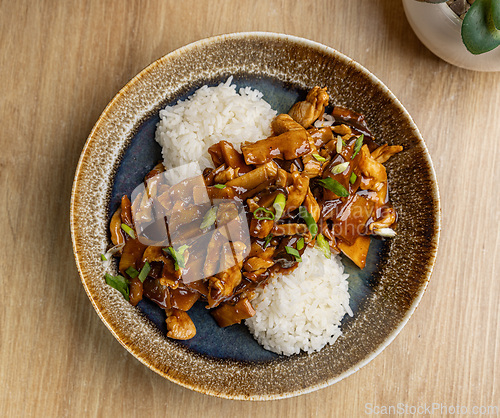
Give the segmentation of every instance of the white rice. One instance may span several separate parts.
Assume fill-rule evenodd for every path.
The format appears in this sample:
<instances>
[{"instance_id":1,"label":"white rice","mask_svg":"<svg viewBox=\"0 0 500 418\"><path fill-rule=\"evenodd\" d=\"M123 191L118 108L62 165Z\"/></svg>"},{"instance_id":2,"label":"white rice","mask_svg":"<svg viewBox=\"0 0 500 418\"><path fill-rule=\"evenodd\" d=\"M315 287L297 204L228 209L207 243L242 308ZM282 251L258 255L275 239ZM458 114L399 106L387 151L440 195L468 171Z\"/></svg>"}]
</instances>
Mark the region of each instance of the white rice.
<instances>
[{"instance_id":1,"label":"white rice","mask_svg":"<svg viewBox=\"0 0 500 418\"><path fill-rule=\"evenodd\" d=\"M283 275L279 274L272 277L264 288L257 291L258 295L252 302L257 314L245 322L254 337L265 349L281 354L287 355L298 354L301 350L310 353L318 351L327 344L333 344L342 333L340 327L341 321L345 314L354 315L349 307L348 276L345 272L339 256L333 256L329 259L325 258L322 252L316 248L307 248L302 257L302 261L297 268L290 274Z\"/></svg>"},{"instance_id":2,"label":"white rice","mask_svg":"<svg viewBox=\"0 0 500 418\"><path fill-rule=\"evenodd\" d=\"M238 93L236 87L232 82L232 77L215 87L203 86L187 99L160 111L160 120L156 132L156 140L162 147L162 151L165 167L170 168L193 162L199 162L202 169L212 165L207 151L210 146L222 140L232 143L239 152L241 142L250 141L255 141L268 137L271 132L270 124L276 113L266 101L262 99L262 93L249 87L240 88Z\"/></svg>"},{"instance_id":3,"label":"white rice","mask_svg":"<svg viewBox=\"0 0 500 418\"><path fill-rule=\"evenodd\" d=\"M251 302L256 310L256 315L246 321L246 325L259 343L268 350L281 354L290 355L298 353L302 350L309 353L319 350L328 343L332 344L341 335L340 322L346 313L350 314L347 275L338 256L326 259L320 250L307 248L298 267L292 274L273 276L264 289L259 289L257 298ZM212 165L207 150L210 146L222 140L230 142L240 151L239 144L245 141L256 141L267 137L271 134L270 124L276 113L262 98L262 93L248 87L237 92L231 76L226 82L214 87L203 86L187 99L160 111L160 120L156 132L156 140L162 147L164 163L167 168L179 167L171 173L172 181L181 179L190 174L200 174L192 164L180 167L190 163L199 163L201 169Z\"/></svg>"}]
</instances>

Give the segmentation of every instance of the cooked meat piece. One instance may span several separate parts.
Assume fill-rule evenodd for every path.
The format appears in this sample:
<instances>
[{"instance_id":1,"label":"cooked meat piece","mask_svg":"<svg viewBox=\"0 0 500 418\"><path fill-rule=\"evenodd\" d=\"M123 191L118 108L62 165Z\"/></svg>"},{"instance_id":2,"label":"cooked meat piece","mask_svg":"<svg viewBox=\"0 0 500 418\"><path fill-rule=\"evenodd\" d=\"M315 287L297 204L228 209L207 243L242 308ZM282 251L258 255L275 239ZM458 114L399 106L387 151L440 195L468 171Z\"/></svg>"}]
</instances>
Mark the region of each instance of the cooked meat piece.
<instances>
[{"instance_id":1,"label":"cooked meat piece","mask_svg":"<svg viewBox=\"0 0 500 418\"><path fill-rule=\"evenodd\" d=\"M307 192L306 196L304 200L304 205L309 213L313 216L315 222L318 222L319 218L321 214L321 210L319 205L313 195L310 189L308 189Z\"/></svg>"},{"instance_id":2,"label":"cooked meat piece","mask_svg":"<svg viewBox=\"0 0 500 418\"><path fill-rule=\"evenodd\" d=\"M167 336L171 338L181 340L185 340L193 338L196 334L196 329L194 324L191 319L187 313L183 311L178 309L173 308L171 309L165 309L167 315L166 322L168 331Z\"/></svg>"},{"instance_id":3,"label":"cooked meat piece","mask_svg":"<svg viewBox=\"0 0 500 418\"><path fill-rule=\"evenodd\" d=\"M222 155L226 164L227 165L238 171L240 175L248 172L252 170L253 168L245 164L243 157L239 152L235 150L232 144L226 141L221 141L219 142Z\"/></svg>"},{"instance_id":4,"label":"cooked meat piece","mask_svg":"<svg viewBox=\"0 0 500 418\"><path fill-rule=\"evenodd\" d=\"M320 148L324 146L334 138L331 127L325 127L318 129L313 127L308 130L309 135L310 135L313 140L316 147Z\"/></svg>"},{"instance_id":5,"label":"cooked meat piece","mask_svg":"<svg viewBox=\"0 0 500 418\"><path fill-rule=\"evenodd\" d=\"M270 161L265 164L245 174L226 183L226 187L227 186L238 188L243 188L247 190L251 190L257 187L261 184L267 181L276 179L278 166L274 162ZM225 190L227 187L226 188L217 190Z\"/></svg>"},{"instance_id":6,"label":"cooked meat piece","mask_svg":"<svg viewBox=\"0 0 500 418\"><path fill-rule=\"evenodd\" d=\"M364 178L361 184L361 189L368 189L378 191L381 186L376 184L386 183L387 179L386 169L383 165L372 158L368 148L366 145L363 145L360 152L361 158L359 163L359 167L364 177Z\"/></svg>"},{"instance_id":7,"label":"cooked meat piece","mask_svg":"<svg viewBox=\"0 0 500 418\"><path fill-rule=\"evenodd\" d=\"M204 264L203 273L203 277L210 277L218 272L219 264L219 258L221 251L222 245L226 242L226 238L217 230L212 233L211 238L208 244L206 256Z\"/></svg>"},{"instance_id":8,"label":"cooked meat piece","mask_svg":"<svg viewBox=\"0 0 500 418\"><path fill-rule=\"evenodd\" d=\"M280 114L274 118L271 124L272 131L274 135L279 135L286 132L296 130L302 130L305 128L293 119L290 115L286 114Z\"/></svg>"},{"instance_id":9,"label":"cooked meat piece","mask_svg":"<svg viewBox=\"0 0 500 418\"><path fill-rule=\"evenodd\" d=\"M339 125L332 127L333 132L334 132L342 136L348 135L350 136L352 135L352 131L350 127L346 125L342 124L340 125Z\"/></svg>"},{"instance_id":10,"label":"cooked meat piece","mask_svg":"<svg viewBox=\"0 0 500 418\"><path fill-rule=\"evenodd\" d=\"M397 219L396 210L391 206L383 206L381 210L382 215L373 222L368 225L369 230L373 232L375 230L385 228L389 228L393 226Z\"/></svg>"},{"instance_id":11,"label":"cooked meat piece","mask_svg":"<svg viewBox=\"0 0 500 418\"><path fill-rule=\"evenodd\" d=\"M239 169L235 170L234 168L230 167L227 168L216 175L215 175L213 180L215 184L224 184L233 179L237 177L238 177L238 173Z\"/></svg>"},{"instance_id":12,"label":"cooked meat piece","mask_svg":"<svg viewBox=\"0 0 500 418\"><path fill-rule=\"evenodd\" d=\"M243 268L248 272L255 271L261 269L266 269L274 265L274 261L259 257L249 257L251 258L247 258L243 265Z\"/></svg>"},{"instance_id":13,"label":"cooked meat piece","mask_svg":"<svg viewBox=\"0 0 500 418\"><path fill-rule=\"evenodd\" d=\"M303 156L311 151L308 139L307 131L303 129L285 132L277 136L272 136L266 139L261 140L254 143L247 143L241 147L245 160L246 164L264 164L275 158L290 160Z\"/></svg>"},{"instance_id":14,"label":"cooked meat piece","mask_svg":"<svg viewBox=\"0 0 500 418\"><path fill-rule=\"evenodd\" d=\"M153 262L157 262L168 263L168 261L164 251L163 252L162 247L156 246L148 246L144 252L142 258L142 263L149 262L149 263Z\"/></svg>"},{"instance_id":15,"label":"cooked meat piece","mask_svg":"<svg viewBox=\"0 0 500 418\"><path fill-rule=\"evenodd\" d=\"M309 186L309 179L308 177L297 172L293 172L292 175L293 184L287 188L288 194L284 211L284 214L288 214L299 207L302 203L306 197Z\"/></svg>"},{"instance_id":16,"label":"cooked meat piece","mask_svg":"<svg viewBox=\"0 0 500 418\"><path fill-rule=\"evenodd\" d=\"M326 88L321 88L316 85L308 94L305 101L297 102L288 113L293 119L305 128L307 128L312 125L314 121L323 115L325 107L328 103L329 97L326 91Z\"/></svg>"},{"instance_id":17,"label":"cooked meat piece","mask_svg":"<svg viewBox=\"0 0 500 418\"><path fill-rule=\"evenodd\" d=\"M209 278L209 290L208 299L209 307L215 307L220 303L222 299L226 298L231 295L233 291L240 283L242 278L241 271L241 262L232 267Z\"/></svg>"},{"instance_id":18,"label":"cooked meat piece","mask_svg":"<svg viewBox=\"0 0 500 418\"><path fill-rule=\"evenodd\" d=\"M314 142L310 135L308 135L308 139L311 149L310 153L302 157L303 165L304 165L303 174L310 178L316 177L320 175L322 170L322 165L320 161L316 158L319 154Z\"/></svg>"},{"instance_id":19,"label":"cooked meat piece","mask_svg":"<svg viewBox=\"0 0 500 418\"><path fill-rule=\"evenodd\" d=\"M250 236L263 239L267 237L273 228L274 224L274 220L259 220L255 218L252 218L251 221L249 230Z\"/></svg>"},{"instance_id":20,"label":"cooked meat piece","mask_svg":"<svg viewBox=\"0 0 500 418\"><path fill-rule=\"evenodd\" d=\"M386 144L384 144L376 149L372 152L371 153L371 157L376 161L381 164L385 162L392 156L402 151L403 147L398 145L394 146L390 146Z\"/></svg>"},{"instance_id":21,"label":"cooked meat piece","mask_svg":"<svg viewBox=\"0 0 500 418\"><path fill-rule=\"evenodd\" d=\"M250 303L247 298L239 300L236 304L232 305L226 303L222 304L217 308L211 311L212 315L220 327L226 327L235 324L239 323L243 320L251 317L255 315L255 311Z\"/></svg>"}]
</instances>

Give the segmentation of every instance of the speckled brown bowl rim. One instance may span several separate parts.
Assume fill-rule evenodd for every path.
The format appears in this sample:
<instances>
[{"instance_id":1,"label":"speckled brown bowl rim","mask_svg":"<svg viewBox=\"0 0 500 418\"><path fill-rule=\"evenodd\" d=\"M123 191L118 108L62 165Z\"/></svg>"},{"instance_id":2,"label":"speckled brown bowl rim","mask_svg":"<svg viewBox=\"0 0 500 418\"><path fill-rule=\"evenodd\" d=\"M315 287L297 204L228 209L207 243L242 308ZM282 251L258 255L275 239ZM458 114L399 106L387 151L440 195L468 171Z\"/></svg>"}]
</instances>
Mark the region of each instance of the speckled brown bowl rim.
<instances>
[{"instance_id":1,"label":"speckled brown bowl rim","mask_svg":"<svg viewBox=\"0 0 500 418\"><path fill-rule=\"evenodd\" d=\"M376 357L396 336L408 321L422 297L428 284L436 258L440 232L440 213L439 192L433 165L422 137L411 117L393 93L377 78L361 65L335 50L316 42L289 35L265 32L247 32L215 36L195 42L174 51L156 61L142 71L120 90L103 112L88 137L77 167L72 191L70 216L72 242L77 266L84 288L98 315L114 336L131 354L148 367L171 381L199 392L228 399L259 400L280 399L307 393L332 385L353 373ZM93 215L99 225L87 225L91 229L106 228L106 209L96 205L97 214L86 212L88 203L94 198L94 190L88 189L89 183L100 181L101 177L109 174L109 167L89 172L90 166L105 155L112 164L115 173L121 155L129 142L121 140L119 147L113 146L113 138L106 138L107 130L117 130L129 138L142 119L127 113L128 96L139 87L144 87L151 72L157 67L182 59L183 55L222 42L237 42L242 40L285 42L317 51L359 71L381 90L398 109L409 124L423 151L426 168L431 182L430 192L433 203L434 229L423 280L418 292L413 298L399 324L376 348L347 370L334 376L328 375L328 369L320 382L287 390L256 393L246 387L224 389L234 376L249 370L270 387L277 382L267 381L279 369L271 367L267 370L265 364L242 365L240 362L208 358L189 351L169 340L167 353L159 352L154 342L144 347L141 332L145 332L151 340L159 339L168 340L134 308L112 289L106 290L95 282L97 275L103 283L103 270L96 255L104 251L107 244L88 232L82 222ZM206 372L205 382L193 381L189 376L191 366L198 371ZM142 118L154 111L158 103L143 102L144 110ZM111 179L102 184L109 189L101 192L102 203L109 199ZM289 358L280 361L277 367L283 367L305 357ZM141 324L124 332L119 321ZM213 376L222 366L224 370L221 376ZM166 355L168 364L158 363ZM88 247L93 245L94 251L88 251ZM182 85L184 80L180 79L177 84ZM116 127L117 117L121 125ZM223 383L216 379L226 379ZM109 145L103 145L108 139Z\"/></svg>"}]
</instances>

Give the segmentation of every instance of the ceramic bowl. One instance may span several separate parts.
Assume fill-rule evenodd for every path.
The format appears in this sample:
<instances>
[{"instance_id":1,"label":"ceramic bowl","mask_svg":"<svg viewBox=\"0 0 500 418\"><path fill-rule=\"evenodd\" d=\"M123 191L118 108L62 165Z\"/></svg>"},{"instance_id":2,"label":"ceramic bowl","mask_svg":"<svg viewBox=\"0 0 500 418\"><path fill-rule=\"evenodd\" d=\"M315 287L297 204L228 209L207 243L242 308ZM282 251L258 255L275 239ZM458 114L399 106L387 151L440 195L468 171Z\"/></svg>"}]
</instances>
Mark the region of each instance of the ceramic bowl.
<instances>
[{"instance_id":1,"label":"ceramic bowl","mask_svg":"<svg viewBox=\"0 0 500 418\"><path fill-rule=\"evenodd\" d=\"M439 195L432 163L421 135L407 111L383 83L362 66L335 50L315 42L287 35L267 33L240 33L214 37L185 46L159 59L130 81L108 105L94 127L85 145L76 171L71 202L71 228L74 252L83 285L100 318L123 346L145 365L171 381L203 393L233 399L267 400L294 396L328 386L351 374L370 361L390 343L406 323L422 297L430 277L437 251L440 222ZM404 151L387 162L392 201L399 214L398 235L392 240L373 240L366 267L362 272L347 260L343 260L350 277L349 284L353 317L343 320L343 334L336 343L310 355L279 356L260 347L242 324L220 329L200 302L189 312L197 328L197 335L184 343L166 338L165 312L144 300L136 307L131 306L118 292L105 284L104 275L106 271L99 258L109 245L108 222L122 194L129 193L142 181L144 176L161 158L159 146L153 141L160 108L185 97L204 84L215 85L231 76L238 86L251 86L262 91L266 100L279 112L285 112L313 86L326 86L333 103L351 108L364 114L378 142L403 145ZM113 264L108 272L117 271Z\"/></svg>"}]
</instances>

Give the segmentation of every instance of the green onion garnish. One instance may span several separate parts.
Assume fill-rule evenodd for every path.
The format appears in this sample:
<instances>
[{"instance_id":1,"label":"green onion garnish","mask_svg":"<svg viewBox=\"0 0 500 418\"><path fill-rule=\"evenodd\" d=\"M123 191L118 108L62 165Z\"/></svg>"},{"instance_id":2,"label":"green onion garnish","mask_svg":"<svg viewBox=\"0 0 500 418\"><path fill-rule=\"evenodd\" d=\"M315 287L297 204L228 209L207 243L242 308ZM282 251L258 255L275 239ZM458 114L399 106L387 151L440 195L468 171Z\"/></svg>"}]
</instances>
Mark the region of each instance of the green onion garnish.
<instances>
[{"instance_id":1,"label":"green onion garnish","mask_svg":"<svg viewBox=\"0 0 500 418\"><path fill-rule=\"evenodd\" d=\"M318 227L316 221L315 221L313 216L310 214L305 206L300 206L299 209L299 214L304 220L312 236L315 237L318 232Z\"/></svg>"},{"instance_id":2,"label":"green onion garnish","mask_svg":"<svg viewBox=\"0 0 500 418\"><path fill-rule=\"evenodd\" d=\"M273 212L263 207L258 207L253 213L254 218L258 219L259 220L274 220L275 216ZM261 212L265 213L263 214L259 213Z\"/></svg>"},{"instance_id":3,"label":"green onion garnish","mask_svg":"<svg viewBox=\"0 0 500 418\"><path fill-rule=\"evenodd\" d=\"M107 259L105 255L106 254L101 254L101 260L103 261L107 261Z\"/></svg>"},{"instance_id":4,"label":"green onion garnish","mask_svg":"<svg viewBox=\"0 0 500 418\"><path fill-rule=\"evenodd\" d=\"M129 294L128 280L122 276L121 275L115 276L109 275L111 274L106 273L105 276L105 280L107 284L120 292L128 302L130 300L129 296L130 292Z\"/></svg>"},{"instance_id":5,"label":"green onion garnish","mask_svg":"<svg viewBox=\"0 0 500 418\"><path fill-rule=\"evenodd\" d=\"M175 250L174 248L170 246L165 249L164 247L162 251L167 251L174 259L174 265L176 272L179 268L185 268L185 264L184 253L187 248L190 246L184 245Z\"/></svg>"},{"instance_id":6,"label":"green onion garnish","mask_svg":"<svg viewBox=\"0 0 500 418\"><path fill-rule=\"evenodd\" d=\"M280 193L276 196L276 197L274 201L273 206L275 210L275 218L274 218L276 221L279 220L283 213L286 203L286 198L284 194Z\"/></svg>"},{"instance_id":7,"label":"green onion garnish","mask_svg":"<svg viewBox=\"0 0 500 418\"><path fill-rule=\"evenodd\" d=\"M122 222L121 227L132 239L135 239L136 238L134 230L130 227L124 223L123 224Z\"/></svg>"},{"instance_id":8,"label":"green onion garnish","mask_svg":"<svg viewBox=\"0 0 500 418\"><path fill-rule=\"evenodd\" d=\"M326 258L330 259L331 257L331 250L328 242L322 234L320 234L317 236L316 243L317 243L319 248L321 249L324 254Z\"/></svg>"},{"instance_id":9,"label":"green onion garnish","mask_svg":"<svg viewBox=\"0 0 500 418\"><path fill-rule=\"evenodd\" d=\"M321 162L325 162L326 160L325 158L318 154L312 154L312 155L317 161Z\"/></svg>"},{"instance_id":10,"label":"green onion garnish","mask_svg":"<svg viewBox=\"0 0 500 418\"><path fill-rule=\"evenodd\" d=\"M294 247L285 246L285 249L287 253L294 256L297 262L301 262L302 260L300 256L300 254L297 249L293 248Z\"/></svg>"},{"instance_id":11,"label":"green onion garnish","mask_svg":"<svg viewBox=\"0 0 500 418\"><path fill-rule=\"evenodd\" d=\"M337 136L336 149L337 153L340 154L342 150L343 142L342 138L339 136Z\"/></svg>"},{"instance_id":12,"label":"green onion garnish","mask_svg":"<svg viewBox=\"0 0 500 418\"><path fill-rule=\"evenodd\" d=\"M299 251L303 249L305 245L305 242L303 237L301 237L297 242L297 250L299 250Z\"/></svg>"},{"instance_id":13,"label":"green onion garnish","mask_svg":"<svg viewBox=\"0 0 500 418\"><path fill-rule=\"evenodd\" d=\"M354 148L354 152L351 158L352 159L357 155L361 148L363 144L364 136L364 134L361 134L356 140Z\"/></svg>"},{"instance_id":14,"label":"green onion garnish","mask_svg":"<svg viewBox=\"0 0 500 418\"><path fill-rule=\"evenodd\" d=\"M204 229L207 228L215 223L218 208L216 206L212 206L206 213L204 217L200 226L200 229Z\"/></svg>"},{"instance_id":15,"label":"green onion garnish","mask_svg":"<svg viewBox=\"0 0 500 418\"><path fill-rule=\"evenodd\" d=\"M214 187L218 189L223 189L227 186L224 184L215 184Z\"/></svg>"},{"instance_id":16,"label":"green onion garnish","mask_svg":"<svg viewBox=\"0 0 500 418\"><path fill-rule=\"evenodd\" d=\"M349 166L349 163L347 162L343 162L345 163L338 164L334 166L331 170L332 174L337 175L335 174L340 174L346 170Z\"/></svg>"},{"instance_id":17,"label":"green onion garnish","mask_svg":"<svg viewBox=\"0 0 500 418\"><path fill-rule=\"evenodd\" d=\"M266 237L264 245L264 249L268 246L271 241L273 237L273 236L274 235L270 234Z\"/></svg>"},{"instance_id":18,"label":"green onion garnish","mask_svg":"<svg viewBox=\"0 0 500 418\"><path fill-rule=\"evenodd\" d=\"M140 272L138 276L138 277L141 282L144 282L151 269L150 263L146 262Z\"/></svg>"},{"instance_id":19,"label":"green onion garnish","mask_svg":"<svg viewBox=\"0 0 500 418\"><path fill-rule=\"evenodd\" d=\"M351 184L354 184L355 183L357 179L357 175L353 172L352 173L349 180Z\"/></svg>"},{"instance_id":20,"label":"green onion garnish","mask_svg":"<svg viewBox=\"0 0 500 418\"><path fill-rule=\"evenodd\" d=\"M319 182L322 186L335 193L337 196L342 197L347 197L349 196L349 192L337 181L331 178L332 177L328 177L324 179L320 179Z\"/></svg>"},{"instance_id":21,"label":"green onion garnish","mask_svg":"<svg viewBox=\"0 0 500 418\"><path fill-rule=\"evenodd\" d=\"M136 278L139 274L139 270L138 272L134 267L131 266L124 272L128 273L126 274L132 278Z\"/></svg>"}]
</instances>

